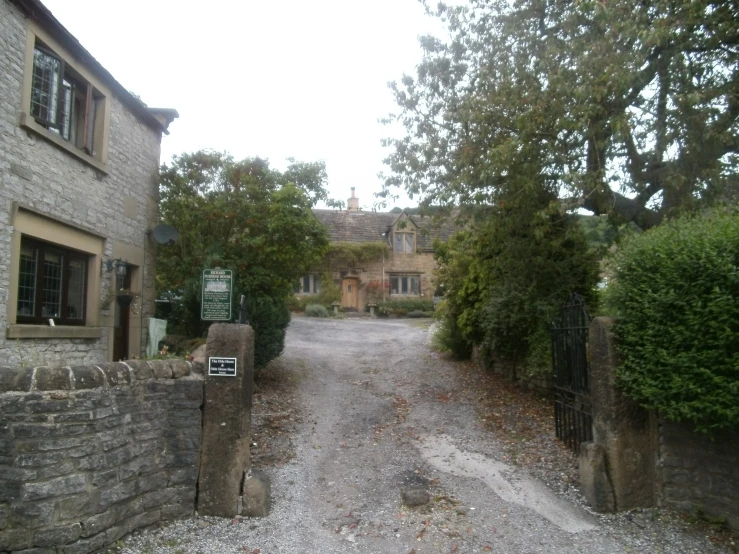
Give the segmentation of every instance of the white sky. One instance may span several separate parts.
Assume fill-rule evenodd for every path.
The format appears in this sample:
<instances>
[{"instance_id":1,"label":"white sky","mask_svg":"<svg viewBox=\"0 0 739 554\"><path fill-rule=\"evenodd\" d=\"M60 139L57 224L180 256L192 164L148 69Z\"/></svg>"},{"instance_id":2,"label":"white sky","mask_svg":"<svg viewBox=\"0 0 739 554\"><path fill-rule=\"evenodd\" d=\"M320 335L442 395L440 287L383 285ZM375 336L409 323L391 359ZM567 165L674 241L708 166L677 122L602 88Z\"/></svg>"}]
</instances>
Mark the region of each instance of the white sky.
<instances>
[{"instance_id":1,"label":"white sky","mask_svg":"<svg viewBox=\"0 0 739 554\"><path fill-rule=\"evenodd\" d=\"M140 96L149 106L175 108L181 116L170 127L170 134L162 139L162 161L169 161L172 155L204 148L231 152L237 159L256 155L270 159L272 167L283 169L289 156L301 161L326 161L331 197L346 201L354 185L363 208L370 209L381 186L377 176L387 152L379 142L388 135L402 136L402 131L379 124L378 119L397 109L386 83L400 79L403 73L414 74L422 55L416 37L429 33L439 36L444 30L439 22L425 15L419 0L375 0L368 2L347 0L213 0L204 3L170 0L42 0L52 13L123 86ZM404 196L397 203L402 207L417 204Z\"/></svg>"}]
</instances>

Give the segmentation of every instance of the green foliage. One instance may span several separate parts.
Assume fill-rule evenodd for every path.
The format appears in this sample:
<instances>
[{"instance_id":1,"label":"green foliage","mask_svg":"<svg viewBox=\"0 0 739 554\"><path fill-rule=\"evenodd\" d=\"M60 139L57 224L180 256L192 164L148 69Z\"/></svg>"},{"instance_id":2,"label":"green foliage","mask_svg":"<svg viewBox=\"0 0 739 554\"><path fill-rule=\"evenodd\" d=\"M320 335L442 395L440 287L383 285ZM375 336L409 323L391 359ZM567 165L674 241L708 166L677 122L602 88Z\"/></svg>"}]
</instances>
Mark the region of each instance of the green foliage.
<instances>
[{"instance_id":1,"label":"green foliage","mask_svg":"<svg viewBox=\"0 0 739 554\"><path fill-rule=\"evenodd\" d=\"M249 324L253 328L255 336L255 349L254 358L255 368L265 367L269 361L279 356L284 351L285 333L290 321L290 313L285 299L262 296L260 297L247 297L246 304Z\"/></svg>"},{"instance_id":2,"label":"green foliage","mask_svg":"<svg viewBox=\"0 0 739 554\"><path fill-rule=\"evenodd\" d=\"M308 304L305 308L305 315L309 317L329 317L329 313L325 306L318 304Z\"/></svg>"},{"instance_id":3,"label":"green foliage","mask_svg":"<svg viewBox=\"0 0 739 554\"><path fill-rule=\"evenodd\" d=\"M573 209L580 207L620 222L633 221L643 228L654 226L664 217L712 200L738 173L737 137L739 80L739 51L736 38L737 3L711 0L674 0L667 2L600 1L516 2L471 0L455 7L439 2L435 15L448 25L448 38L421 37L423 59L415 73L391 85L399 110L387 120L404 126L405 136L386 142L393 149L386 162L390 169L385 181L385 196L398 186L425 204L468 205L491 204L545 181Z\"/></svg>"},{"instance_id":4,"label":"green foliage","mask_svg":"<svg viewBox=\"0 0 739 554\"><path fill-rule=\"evenodd\" d=\"M387 254L388 250L387 244L383 242L332 242L329 246L327 256L332 265L338 264L351 267L358 263L380 259L383 254Z\"/></svg>"},{"instance_id":5,"label":"green foliage","mask_svg":"<svg viewBox=\"0 0 739 554\"><path fill-rule=\"evenodd\" d=\"M598 279L598 263L596 254L590 248L575 217L560 214L552 194L541 191L531 196L518 195L514 202L502 202L479 223L455 235L449 242L436 246L436 256L438 264L437 279L444 293L446 311L456 326L448 326L456 344L455 352L470 353L472 343L502 357L526 363L529 373L550 371L549 348L549 328L551 320L571 293L577 292L584 296L592 306L595 302L594 287Z\"/></svg>"},{"instance_id":6,"label":"green foliage","mask_svg":"<svg viewBox=\"0 0 739 554\"><path fill-rule=\"evenodd\" d=\"M378 304L377 312L381 315L406 315L410 312L433 312L434 309L433 300L415 299L404 299L402 300L393 300Z\"/></svg>"},{"instance_id":7,"label":"green foliage","mask_svg":"<svg viewBox=\"0 0 739 554\"><path fill-rule=\"evenodd\" d=\"M432 337L432 346L437 350L441 352L448 352L460 359L468 359L472 353L472 343L464 338L455 319L449 312L447 301L442 301L437 307L435 314L437 317L438 327Z\"/></svg>"},{"instance_id":8,"label":"green foliage","mask_svg":"<svg viewBox=\"0 0 739 554\"><path fill-rule=\"evenodd\" d=\"M257 367L281 351L286 323L283 316L287 311L286 300L292 292L292 284L322 258L328 244L327 232L310 210L315 202L325 198L325 169L322 163L291 163L283 174L270 168L267 161L255 158L236 161L227 154L201 151L174 157L170 165L162 165L160 180L160 211L162 220L178 229L181 238L175 246L159 246L157 253L157 286L160 294L169 292L181 298L169 317L171 328L190 337L203 336L210 323L200 321L201 274L204 268L219 267L232 270L234 275L234 317L239 296L243 293L256 312L249 312L250 322L255 325Z\"/></svg>"},{"instance_id":9,"label":"green foliage","mask_svg":"<svg viewBox=\"0 0 739 554\"><path fill-rule=\"evenodd\" d=\"M701 217L677 219L624 242L614 259L615 279L609 288L608 301L617 318L615 330L622 362L618 369L619 385L628 395L647 408L657 410L671 420L692 422L700 432L739 427L739 268L739 214L719 212Z\"/></svg>"}]
</instances>

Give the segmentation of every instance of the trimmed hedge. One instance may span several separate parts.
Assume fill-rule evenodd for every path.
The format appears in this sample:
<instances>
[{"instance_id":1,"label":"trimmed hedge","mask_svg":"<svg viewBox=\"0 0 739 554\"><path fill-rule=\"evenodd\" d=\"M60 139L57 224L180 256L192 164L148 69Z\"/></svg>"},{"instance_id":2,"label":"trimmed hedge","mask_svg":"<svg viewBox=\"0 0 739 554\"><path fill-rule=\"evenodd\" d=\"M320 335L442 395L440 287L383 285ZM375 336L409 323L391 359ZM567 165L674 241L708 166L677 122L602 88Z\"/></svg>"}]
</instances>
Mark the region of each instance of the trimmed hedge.
<instances>
[{"instance_id":1,"label":"trimmed hedge","mask_svg":"<svg viewBox=\"0 0 739 554\"><path fill-rule=\"evenodd\" d=\"M404 316L411 312L433 312L434 310L433 300L409 299L404 300L390 301L378 304L377 313L380 315L397 315ZM365 307L365 311L369 311L369 307Z\"/></svg>"},{"instance_id":2,"label":"trimmed hedge","mask_svg":"<svg viewBox=\"0 0 739 554\"><path fill-rule=\"evenodd\" d=\"M657 410L670 420L692 422L698 431L706 433L721 429L739 428L739 215L723 212L674 220L625 242L615 257L615 278L606 295L608 304L617 316L615 331L622 362L618 369L619 385L625 393L647 408Z\"/></svg>"}]
</instances>

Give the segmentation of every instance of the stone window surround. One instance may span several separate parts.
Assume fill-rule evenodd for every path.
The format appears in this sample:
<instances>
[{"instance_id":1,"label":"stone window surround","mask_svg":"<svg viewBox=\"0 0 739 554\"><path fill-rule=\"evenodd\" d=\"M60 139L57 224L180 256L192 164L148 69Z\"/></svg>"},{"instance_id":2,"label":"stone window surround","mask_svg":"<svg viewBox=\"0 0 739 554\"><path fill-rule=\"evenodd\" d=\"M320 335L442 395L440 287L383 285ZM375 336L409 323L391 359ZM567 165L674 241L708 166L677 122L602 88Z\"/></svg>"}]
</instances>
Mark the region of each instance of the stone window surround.
<instances>
[{"instance_id":1,"label":"stone window surround","mask_svg":"<svg viewBox=\"0 0 739 554\"><path fill-rule=\"evenodd\" d=\"M402 273L393 273L388 274L388 280L390 284L389 296L396 297L402 296L403 297L418 297L422 296L421 285L421 273L406 272ZM412 290L410 279L416 279L417 281L418 293L406 292L407 293L400 292L401 286L400 280L404 278L409 279L408 284L408 289ZM392 282L394 279L398 279L398 293L392 293Z\"/></svg>"},{"instance_id":2,"label":"stone window surround","mask_svg":"<svg viewBox=\"0 0 739 554\"><path fill-rule=\"evenodd\" d=\"M414 254L416 251L416 234L414 230L406 229L402 230L393 230L393 253L398 254ZM403 250L401 251L396 249L396 239L399 235L403 235ZM412 238L411 250L409 251L406 250L405 236L409 234Z\"/></svg>"},{"instance_id":3,"label":"stone window surround","mask_svg":"<svg viewBox=\"0 0 739 554\"><path fill-rule=\"evenodd\" d=\"M20 126L36 134L80 160L106 175L109 173L108 162L108 151L111 104L112 95L111 91L82 65L50 35L29 19L26 38L25 65L24 78L22 92L22 109L19 120ZM30 112L34 57L34 51L37 39L43 43L47 49L52 51L77 73L91 84L101 94L104 99L99 101L101 107L96 118L94 131L95 141L95 156L90 155L65 139L36 122Z\"/></svg>"},{"instance_id":4,"label":"stone window surround","mask_svg":"<svg viewBox=\"0 0 739 554\"><path fill-rule=\"evenodd\" d=\"M100 310L101 266L105 239L90 232L58 221L24 208L15 206L12 223L10 278L6 311L7 317L6 338L11 339L65 338L76 338L85 339L101 337ZM22 236L27 236L45 242L76 250L88 255L85 326L59 325L16 324L19 275L19 266Z\"/></svg>"},{"instance_id":5,"label":"stone window surround","mask_svg":"<svg viewBox=\"0 0 739 554\"><path fill-rule=\"evenodd\" d=\"M320 274L315 273L311 273L305 275L300 278L298 285L298 291L294 294L301 295L315 295L320 293L320 284L321 278ZM305 293L304 284L306 277L310 280L309 282L310 286L308 292Z\"/></svg>"}]
</instances>

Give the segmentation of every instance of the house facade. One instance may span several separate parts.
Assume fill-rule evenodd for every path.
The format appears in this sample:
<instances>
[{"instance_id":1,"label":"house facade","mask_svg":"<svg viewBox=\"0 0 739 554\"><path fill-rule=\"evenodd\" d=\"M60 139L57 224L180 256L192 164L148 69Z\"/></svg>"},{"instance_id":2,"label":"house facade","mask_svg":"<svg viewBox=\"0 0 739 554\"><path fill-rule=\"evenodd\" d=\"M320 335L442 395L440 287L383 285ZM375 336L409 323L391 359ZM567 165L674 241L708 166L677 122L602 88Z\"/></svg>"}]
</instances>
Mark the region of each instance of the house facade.
<instances>
[{"instance_id":1,"label":"house facade","mask_svg":"<svg viewBox=\"0 0 739 554\"><path fill-rule=\"evenodd\" d=\"M388 301L410 299L432 299L436 286L432 279L435 266L432 246L436 239L446 241L455 230L451 224L436 225L431 218L409 214L404 211L400 213L361 211L353 187L347 210L314 210L315 215L327 229L331 244L372 244L385 245L384 252L356 260L349 260L341 256L328 257L312 274L304 276L297 292L301 295L314 295L321 292L321 279L328 277L341 288L341 304L344 309L362 311L369 301Z\"/></svg>"},{"instance_id":2,"label":"house facade","mask_svg":"<svg viewBox=\"0 0 739 554\"><path fill-rule=\"evenodd\" d=\"M0 365L71 365L103 362L139 355L144 347L148 319L154 313L155 244L150 234L158 219L158 173L161 137L177 114L176 110L148 108L116 81L40 2L33 0L0 0L0 231ZM116 300L120 289L130 290L131 305Z\"/></svg>"}]
</instances>

